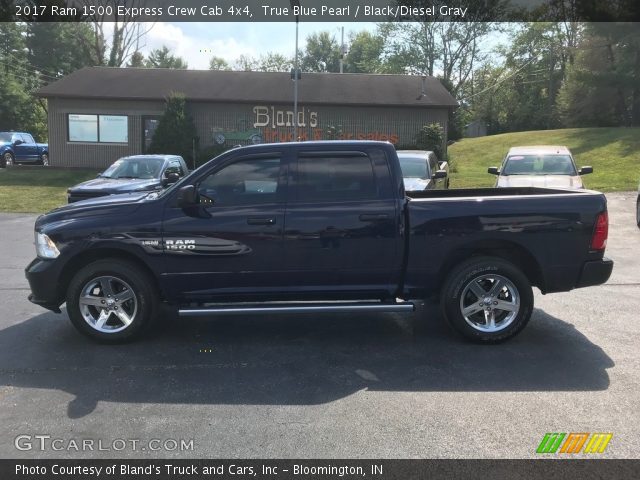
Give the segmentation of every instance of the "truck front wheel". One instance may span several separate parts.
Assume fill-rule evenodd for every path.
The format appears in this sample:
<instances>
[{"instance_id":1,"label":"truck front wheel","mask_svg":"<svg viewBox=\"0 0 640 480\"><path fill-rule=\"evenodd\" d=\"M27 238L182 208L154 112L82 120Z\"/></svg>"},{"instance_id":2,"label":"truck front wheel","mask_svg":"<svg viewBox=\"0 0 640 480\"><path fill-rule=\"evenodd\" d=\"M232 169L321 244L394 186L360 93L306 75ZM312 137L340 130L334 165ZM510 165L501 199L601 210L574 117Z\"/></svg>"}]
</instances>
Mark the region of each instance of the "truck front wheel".
<instances>
[{"instance_id":1,"label":"truck front wheel","mask_svg":"<svg viewBox=\"0 0 640 480\"><path fill-rule=\"evenodd\" d=\"M475 257L458 265L446 279L441 295L441 305L445 318L454 329L467 338L480 343L499 343L516 335L525 327L531 316L534 302L532 289L529 281L519 268L507 261L493 257Z\"/></svg>"},{"instance_id":2,"label":"truck front wheel","mask_svg":"<svg viewBox=\"0 0 640 480\"><path fill-rule=\"evenodd\" d=\"M117 259L95 261L79 270L70 283L67 292L66 304L69 317L73 325L83 334L102 343L121 343L135 339L149 327L153 321L158 303L157 293L153 287L153 283L146 273L128 262Z\"/></svg>"}]
</instances>

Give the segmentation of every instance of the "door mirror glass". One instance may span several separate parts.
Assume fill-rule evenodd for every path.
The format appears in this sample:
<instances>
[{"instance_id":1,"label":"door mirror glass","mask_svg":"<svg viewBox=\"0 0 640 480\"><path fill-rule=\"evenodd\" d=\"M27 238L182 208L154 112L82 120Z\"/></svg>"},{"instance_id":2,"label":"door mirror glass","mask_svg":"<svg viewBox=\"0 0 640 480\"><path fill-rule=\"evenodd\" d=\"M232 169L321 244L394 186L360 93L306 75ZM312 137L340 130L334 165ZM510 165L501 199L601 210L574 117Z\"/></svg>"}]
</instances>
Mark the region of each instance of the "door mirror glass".
<instances>
[{"instance_id":1,"label":"door mirror glass","mask_svg":"<svg viewBox=\"0 0 640 480\"><path fill-rule=\"evenodd\" d=\"M178 193L177 202L177 206L182 208L189 207L193 207L199 203L199 196L196 189L194 185L186 185L179 189Z\"/></svg>"},{"instance_id":2,"label":"door mirror glass","mask_svg":"<svg viewBox=\"0 0 640 480\"><path fill-rule=\"evenodd\" d=\"M180 178L179 174L175 172L169 172L165 174L165 177L162 182L164 186L167 186L176 183Z\"/></svg>"}]
</instances>

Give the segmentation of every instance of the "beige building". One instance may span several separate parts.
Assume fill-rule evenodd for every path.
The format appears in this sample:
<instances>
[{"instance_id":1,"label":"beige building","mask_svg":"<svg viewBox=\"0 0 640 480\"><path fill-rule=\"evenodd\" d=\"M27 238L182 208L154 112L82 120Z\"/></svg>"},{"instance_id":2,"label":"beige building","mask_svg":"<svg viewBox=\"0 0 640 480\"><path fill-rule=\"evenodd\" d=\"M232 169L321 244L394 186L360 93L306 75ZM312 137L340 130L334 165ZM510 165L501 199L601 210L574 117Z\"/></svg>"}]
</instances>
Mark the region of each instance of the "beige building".
<instances>
[{"instance_id":1,"label":"beige building","mask_svg":"<svg viewBox=\"0 0 640 480\"><path fill-rule=\"evenodd\" d=\"M48 116L50 163L56 166L104 168L121 156L145 153L164 108L164 100L171 91L185 94L198 134L197 143L200 148L267 142L290 141L294 139L294 123L297 119L297 135L300 140L340 139L364 139L390 141L400 148L415 147L416 134L423 125L436 122L444 126L446 143L447 121L450 110L458 104L436 78L404 75L304 73L298 83L298 118L294 119L293 82L289 73L242 72L92 67L80 70L42 88L38 94L48 100Z\"/></svg>"}]
</instances>

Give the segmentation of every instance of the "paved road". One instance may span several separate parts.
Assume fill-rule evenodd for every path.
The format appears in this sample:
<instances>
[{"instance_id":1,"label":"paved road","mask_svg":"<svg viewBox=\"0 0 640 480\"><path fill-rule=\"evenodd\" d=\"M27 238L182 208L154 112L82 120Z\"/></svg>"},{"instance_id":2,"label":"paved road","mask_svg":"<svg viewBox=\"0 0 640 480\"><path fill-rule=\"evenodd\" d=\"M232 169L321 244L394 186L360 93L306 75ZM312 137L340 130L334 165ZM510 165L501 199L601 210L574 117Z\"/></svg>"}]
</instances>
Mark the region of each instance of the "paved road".
<instances>
[{"instance_id":1,"label":"paved road","mask_svg":"<svg viewBox=\"0 0 640 480\"><path fill-rule=\"evenodd\" d=\"M130 345L113 347L94 345L75 332L64 315L55 315L29 303L22 270L32 257L32 215L0 215L0 237L3 253L0 268L0 457L28 458L103 457L479 457L492 458L531 457L545 432L614 432L606 457L640 457L640 256L640 231L634 224L635 193L609 194L611 229L608 253L617 263L609 284L546 297L536 293L536 308L531 323L519 337L501 346L478 346L463 342L443 325L434 306L425 306L414 316L393 315L262 317L190 320L168 325L152 338ZM20 435L50 435L64 451L39 451L38 441L30 451L15 450L14 439ZM146 446L149 439L194 439L193 451L150 452ZM69 440L93 439L112 451L75 452ZM114 451L120 438L128 443L125 451ZM139 438L136 452L129 446Z\"/></svg>"}]
</instances>

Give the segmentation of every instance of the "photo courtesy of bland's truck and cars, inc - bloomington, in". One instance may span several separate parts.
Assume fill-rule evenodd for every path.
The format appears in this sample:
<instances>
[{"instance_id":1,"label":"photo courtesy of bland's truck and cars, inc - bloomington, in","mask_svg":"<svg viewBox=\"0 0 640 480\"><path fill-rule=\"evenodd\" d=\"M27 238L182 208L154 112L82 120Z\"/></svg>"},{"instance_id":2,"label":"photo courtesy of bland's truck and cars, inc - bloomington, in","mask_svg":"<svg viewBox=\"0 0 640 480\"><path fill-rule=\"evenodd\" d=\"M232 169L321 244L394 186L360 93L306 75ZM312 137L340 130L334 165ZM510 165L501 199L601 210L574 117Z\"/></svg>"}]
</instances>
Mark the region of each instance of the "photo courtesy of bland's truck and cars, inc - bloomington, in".
<instances>
[{"instance_id":1,"label":"photo courtesy of bland's truck and cars, inc - bloomington, in","mask_svg":"<svg viewBox=\"0 0 640 480\"><path fill-rule=\"evenodd\" d=\"M640 401L638 397L640 281L640 19L635 1L429 2L273 0L269 2L62 0L51 2L5 2L0 9L0 237L5 250L0 263L0 478L377 478L637 478L640 449Z\"/></svg>"}]
</instances>

